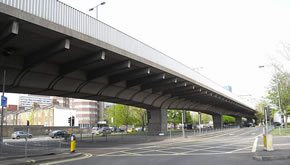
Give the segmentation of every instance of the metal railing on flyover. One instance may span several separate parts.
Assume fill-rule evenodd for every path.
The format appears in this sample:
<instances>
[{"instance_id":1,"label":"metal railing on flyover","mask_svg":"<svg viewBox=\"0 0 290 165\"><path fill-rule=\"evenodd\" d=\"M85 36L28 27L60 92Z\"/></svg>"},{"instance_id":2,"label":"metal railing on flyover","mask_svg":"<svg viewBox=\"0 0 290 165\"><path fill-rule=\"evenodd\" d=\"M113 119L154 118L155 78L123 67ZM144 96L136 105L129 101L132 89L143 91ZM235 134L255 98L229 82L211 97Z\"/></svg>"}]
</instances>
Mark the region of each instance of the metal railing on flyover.
<instances>
[{"instance_id":1,"label":"metal railing on flyover","mask_svg":"<svg viewBox=\"0 0 290 165\"><path fill-rule=\"evenodd\" d=\"M96 39L117 47L121 49L143 58L155 64L157 64L183 76L184 76L201 86L233 100L251 109L254 109L254 107L248 103L237 96L226 90L221 86L211 80L200 74L192 70L192 68L188 67L176 60L155 49L132 37L100 21L88 15L65 4L57 0L0 0L0 4L1 3L8 5L44 19L92 37Z\"/></svg>"}]
</instances>

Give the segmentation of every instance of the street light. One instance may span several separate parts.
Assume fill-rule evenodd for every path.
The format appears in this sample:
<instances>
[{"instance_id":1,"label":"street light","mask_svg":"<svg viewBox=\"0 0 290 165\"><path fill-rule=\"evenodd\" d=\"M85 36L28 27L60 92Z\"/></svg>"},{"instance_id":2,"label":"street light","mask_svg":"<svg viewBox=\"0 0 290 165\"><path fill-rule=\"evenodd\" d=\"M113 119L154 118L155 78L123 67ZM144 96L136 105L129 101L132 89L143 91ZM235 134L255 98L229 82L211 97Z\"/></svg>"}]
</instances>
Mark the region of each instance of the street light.
<instances>
[{"instance_id":1,"label":"street light","mask_svg":"<svg viewBox=\"0 0 290 165\"><path fill-rule=\"evenodd\" d=\"M283 117L281 116L282 120L283 120L282 123L284 123L284 117L283 119L284 115L284 113L281 108L280 94L279 87L279 81L277 76L277 78L277 82L276 87L278 98L279 111L283 116ZM275 72L276 77L277 75L277 68L274 66L273 65ZM257 67L261 68L265 68L265 66L263 65Z\"/></svg>"},{"instance_id":2,"label":"street light","mask_svg":"<svg viewBox=\"0 0 290 165\"><path fill-rule=\"evenodd\" d=\"M98 19L98 7L102 5L105 5L106 3L107 2L103 2L94 7L89 9L89 11L94 11L92 10L96 9L96 19Z\"/></svg>"}]
</instances>

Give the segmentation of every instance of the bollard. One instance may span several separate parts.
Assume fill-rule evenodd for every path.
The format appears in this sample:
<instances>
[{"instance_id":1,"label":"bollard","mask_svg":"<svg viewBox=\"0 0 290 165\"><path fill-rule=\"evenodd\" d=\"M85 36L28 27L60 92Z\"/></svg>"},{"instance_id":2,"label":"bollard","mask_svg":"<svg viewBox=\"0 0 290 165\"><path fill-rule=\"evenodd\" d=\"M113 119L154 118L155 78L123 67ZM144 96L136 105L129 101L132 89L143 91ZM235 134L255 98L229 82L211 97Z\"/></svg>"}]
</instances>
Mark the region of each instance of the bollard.
<instances>
[{"instance_id":1,"label":"bollard","mask_svg":"<svg viewBox=\"0 0 290 165\"><path fill-rule=\"evenodd\" d=\"M75 152L76 144L76 138L73 134L71 137L71 148L70 149L71 153L74 152Z\"/></svg>"},{"instance_id":2,"label":"bollard","mask_svg":"<svg viewBox=\"0 0 290 165\"><path fill-rule=\"evenodd\" d=\"M274 151L272 141L272 135L270 134L266 134L262 135L264 136L264 150L269 151Z\"/></svg>"}]
</instances>

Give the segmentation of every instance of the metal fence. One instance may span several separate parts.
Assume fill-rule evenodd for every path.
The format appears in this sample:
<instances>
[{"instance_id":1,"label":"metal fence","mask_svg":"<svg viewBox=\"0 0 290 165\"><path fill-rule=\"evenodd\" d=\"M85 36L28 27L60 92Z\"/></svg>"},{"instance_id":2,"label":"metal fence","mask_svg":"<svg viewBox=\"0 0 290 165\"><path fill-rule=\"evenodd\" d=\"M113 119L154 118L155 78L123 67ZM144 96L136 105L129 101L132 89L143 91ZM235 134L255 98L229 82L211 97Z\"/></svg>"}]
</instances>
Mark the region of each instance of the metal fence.
<instances>
[{"instance_id":1,"label":"metal fence","mask_svg":"<svg viewBox=\"0 0 290 165\"><path fill-rule=\"evenodd\" d=\"M97 135L89 133L82 134L78 134L77 137L77 141L91 142L96 143L110 142L117 143L139 143L155 141L178 138L186 137L187 138L196 137L209 136L227 132L228 131L237 130L235 129L240 129L240 127L229 127L227 128L223 128L219 129L209 128L201 129L185 130L184 133L180 130L169 130L166 134L159 132L142 132L126 133L120 132L122 133L116 133Z\"/></svg>"},{"instance_id":2,"label":"metal fence","mask_svg":"<svg viewBox=\"0 0 290 165\"><path fill-rule=\"evenodd\" d=\"M127 133L123 132L119 133L114 133L101 135L97 135L89 133L83 133L75 134L77 143L77 147L93 148L98 147L107 147L108 145L113 146L117 146L120 144L140 144L150 142L168 140L166 139L187 138L200 138L217 135L239 129L239 127L228 127L230 128L214 129L213 128L201 129L185 130L184 133L180 130L169 130L166 134L159 132L141 132ZM6 159L10 159L21 158L40 155L54 154L66 152L70 152L70 138L66 139L62 138L55 138L53 139L47 136L37 137L39 138L26 139L9 139L5 139L1 146L0 151L0 160Z\"/></svg>"},{"instance_id":3,"label":"metal fence","mask_svg":"<svg viewBox=\"0 0 290 165\"><path fill-rule=\"evenodd\" d=\"M0 160L3 159L10 159L21 158L26 157L43 155L54 154L65 152L69 152L70 141L65 141L63 140L65 139L61 138L54 140L45 140L47 139L41 140L36 140L33 138L31 139L27 139L27 141L24 139L13 139L15 140L5 139L4 141L0 146Z\"/></svg>"}]
</instances>

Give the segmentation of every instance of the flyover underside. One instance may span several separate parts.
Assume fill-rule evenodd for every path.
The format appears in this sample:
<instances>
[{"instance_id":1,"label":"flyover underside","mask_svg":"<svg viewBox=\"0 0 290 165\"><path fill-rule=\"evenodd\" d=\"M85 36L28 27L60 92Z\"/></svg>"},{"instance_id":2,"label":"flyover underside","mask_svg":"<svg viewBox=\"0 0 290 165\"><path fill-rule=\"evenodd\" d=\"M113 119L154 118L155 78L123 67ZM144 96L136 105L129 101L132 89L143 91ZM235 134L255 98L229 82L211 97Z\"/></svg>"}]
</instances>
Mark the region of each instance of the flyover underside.
<instances>
[{"instance_id":1,"label":"flyover underside","mask_svg":"<svg viewBox=\"0 0 290 165\"><path fill-rule=\"evenodd\" d=\"M6 6L0 5L0 64L1 72L6 69L6 92L56 96L68 97L102 101L131 105L148 109L178 109L198 111L214 115L221 114L247 117L252 118L254 114L253 110L216 92L197 82L174 74L153 64L144 63L142 58L138 59L134 58L130 53L119 49L80 33L37 17L31 15ZM9 15L3 14L3 12L11 13ZM22 19L16 18L18 15ZM1 76L1 86L3 81Z\"/></svg>"}]
</instances>

